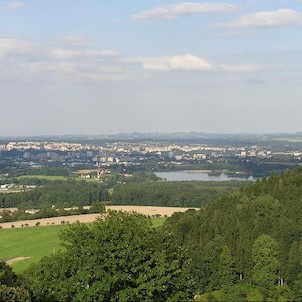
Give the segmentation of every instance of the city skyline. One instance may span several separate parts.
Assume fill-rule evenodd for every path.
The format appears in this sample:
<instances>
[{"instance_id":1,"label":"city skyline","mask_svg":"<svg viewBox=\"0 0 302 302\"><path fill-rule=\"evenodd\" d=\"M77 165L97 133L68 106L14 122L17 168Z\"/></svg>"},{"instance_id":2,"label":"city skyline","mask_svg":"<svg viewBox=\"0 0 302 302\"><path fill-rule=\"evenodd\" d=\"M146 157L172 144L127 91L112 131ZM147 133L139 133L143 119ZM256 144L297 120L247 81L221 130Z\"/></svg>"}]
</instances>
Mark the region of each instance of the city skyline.
<instances>
[{"instance_id":1,"label":"city skyline","mask_svg":"<svg viewBox=\"0 0 302 302\"><path fill-rule=\"evenodd\" d=\"M158 132L165 133L185 132L224 133L288 133L301 132L300 114L302 107L299 97L302 83L302 41L301 37L302 13L302 1L296 0L265 1L154 1L112 1L104 3L94 0L88 2L79 0L42 2L33 0L15 1L0 0L0 103L1 109L0 136L21 136L79 134L94 135L137 132L146 133Z\"/></svg>"}]
</instances>

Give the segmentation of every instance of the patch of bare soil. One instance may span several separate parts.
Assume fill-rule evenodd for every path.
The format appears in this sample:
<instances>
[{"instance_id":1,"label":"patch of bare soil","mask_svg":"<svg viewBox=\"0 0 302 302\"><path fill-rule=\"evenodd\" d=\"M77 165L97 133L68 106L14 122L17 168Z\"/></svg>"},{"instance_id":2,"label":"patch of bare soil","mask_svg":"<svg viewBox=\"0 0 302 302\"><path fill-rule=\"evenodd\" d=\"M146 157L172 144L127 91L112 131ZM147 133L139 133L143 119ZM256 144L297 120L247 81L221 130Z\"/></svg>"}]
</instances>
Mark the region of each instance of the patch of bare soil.
<instances>
[{"instance_id":1,"label":"patch of bare soil","mask_svg":"<svg viewBox=\"0 0 302 302\"><path fill-rule=\"evenodd\" d=\"M7 266L8 265L11 265L21 261L22 261L32 258L30 257L19 257L6 261Z\"/></svg>"}]
</instances>

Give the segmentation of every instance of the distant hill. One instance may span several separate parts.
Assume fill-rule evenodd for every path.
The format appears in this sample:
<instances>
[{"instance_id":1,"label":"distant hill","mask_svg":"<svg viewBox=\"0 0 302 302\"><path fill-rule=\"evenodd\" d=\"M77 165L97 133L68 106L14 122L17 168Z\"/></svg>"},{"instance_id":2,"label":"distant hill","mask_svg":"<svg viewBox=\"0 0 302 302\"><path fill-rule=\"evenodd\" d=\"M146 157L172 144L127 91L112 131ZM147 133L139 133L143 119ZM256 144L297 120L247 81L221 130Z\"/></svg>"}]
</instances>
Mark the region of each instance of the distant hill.
<instances>
[{"instance_id":1,"label":"distant hill","mask_svg":"<svg viewBox=\"0 0 302 302\"><path fill-rule=\"evenodd\" d=\"M6 136L0 137L0 140L6 141L11 139L12 140L46 140L50 141L57 140L69 141L80 140L145 140L188 140L211 139L286 139L302 139L302 132L292 133L267 133L263 134L251 133L233 133L227 134L219 133L189 132L178 132L166 133L154 132L146 133L135 132L131 133L106 134L96 135L79 135L75 134L53 135L25 136Z\"/></svg>"}]
</instances>

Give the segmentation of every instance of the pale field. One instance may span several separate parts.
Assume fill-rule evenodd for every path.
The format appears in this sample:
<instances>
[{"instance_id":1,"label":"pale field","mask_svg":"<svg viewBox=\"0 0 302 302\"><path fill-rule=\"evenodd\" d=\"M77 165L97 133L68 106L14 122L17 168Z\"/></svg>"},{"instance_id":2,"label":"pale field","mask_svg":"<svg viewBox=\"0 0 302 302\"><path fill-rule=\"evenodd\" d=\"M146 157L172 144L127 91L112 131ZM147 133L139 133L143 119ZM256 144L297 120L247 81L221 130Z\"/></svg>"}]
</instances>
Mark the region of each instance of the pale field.
<instances>
[{"instance_id":1,"label":"pale field","mask_svg":"<svg viewBox=\"0 0 302 302\"><path fill-rule=\"evenodd\" d=\"M1 207L0 212L4 210L11 211L11 212L19 210L16 208L2 208Z\"/></svg>"},{"instance_id":2,"label":"pale field","mask_svg":"<svg viewBox=\"0 0 302 302\"><path fill-rule=\"evenodd\" d=\"M59 225L63 221L71 223L79 222L84 223L89 223L95 221L100 214L84 214L82 215L77 215L56 217L39 219L10 222L4 223L0 223L0 227L4 229L11 228L13 224L15 228L20 228L26 224L28 224L28 227L34 227L38 221L41 226L52 225ZM174 212L184 212L192 208L167 207L140 206L121 206L115 205L117 206L106 206L106 210L110 210L130 212L135 212L140 213L147 216L151 216L158 215L170 217ZM194 208L195 210L199 210L199 208Z\"/></svg>"}]
</instances>

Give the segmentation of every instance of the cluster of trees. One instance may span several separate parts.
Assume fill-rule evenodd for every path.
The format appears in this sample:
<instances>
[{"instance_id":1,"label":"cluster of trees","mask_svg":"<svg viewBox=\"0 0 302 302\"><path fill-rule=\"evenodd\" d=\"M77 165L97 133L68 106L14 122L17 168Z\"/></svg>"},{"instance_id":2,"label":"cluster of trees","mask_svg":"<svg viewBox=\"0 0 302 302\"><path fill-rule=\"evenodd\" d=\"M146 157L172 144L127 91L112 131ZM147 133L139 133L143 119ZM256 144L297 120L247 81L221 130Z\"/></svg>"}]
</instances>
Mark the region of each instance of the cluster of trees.
<instances>
[{"instance_id":1,"label":"cluster of trees","mask_svg":"<svg viewBox=\"0 0 302 302\"><path fill-rule=\"evenodd\" d=\"M252 285L261 291L261 296L275 300L281 296L286 300L302 300L302 222L301 218L302 210L302 167L293 171L284 173L279 176L271 176L263 180L243 187L238 191L226 196L221 197L207 205L199 211L189 211L185 213L177 213L167 220L166 225L176 236L180 244L188 248L192 259L191 272L195 280L196 291L202 293L222 289L226 292L225 300L230 293L232 299L237 300L244 290L241 285ZM235 294L231 289L236 289L237 299L233 298Z\"/></svg>"},{"instance_id":2,"label":"cluster of trees","mask_svg":"<svg viewBox=\"0 0 302 302\"><path fill-rule=\"evenodd\" d=\"M90 225L80 224L73 224L60 235L65 247L60 252L44 258L37 264L32 266L24 272L20 279L13 282L11 288L20 289L15 298L4 301L90 301L183 301L193 298L192 278L189 272L190 261L183 248L177 244L172 235L162 228L153 228L150 219L142 215L134 213L130 214L119 212L109 212L95 223ZM6 293L1 292L1 278L2 272L0 266L0 301L7 297Z\"/></svg>"},{"instance_id":3,"label":"cluster of trees","mask_svg":"<svg viewBox=\"0 0 302 302\"><path fill-rule=\"evenodd\" d=\"M37 208L41 208L45 206L54 205L58 207L65 207L91 205L94 201L109 201L109 196L108 189L100 184L91 182L70 180L71 181L53 181L42 187L39 187L33 190L18 193L0 194L0 208L17 207L20 209Z\"/></svg>"},{"instance_id":4,"label":"cluster of trees","mask_svg":"<svg viewBox=\"0 0 302 302\"><path fill-rule=\"evenodd\" d=\"M59 167L46 167L42 168L28 169L22 172L22 175L37 175L54 176L62 176L69 177L71 172L70 169L63 168Z\"/></svg>"},{"instance_id":5,"label":"cluster of trees","mask_svg":"<svg viewBox=\"0 0 302 302\"><path fill-rule=\"evenodd\" d=\"M12 211L10 210L0 210L0 223L18 221L27 220L31 220L45 218L76 215L84 214L101 213L105 213L105 205L98 201L93 201L88 210L82 206L76 207L69 209L60 208L56 208L49 206L45 206L36 212L34 213L29 213L24 210L20 210L20 209Z\"/></svg>"},{"instance_id":6,"label":"cluster of trees","mask_svg":"<svg viewBox=\"0 0 302 302\"><path fill-rule=\"evenodd\" d=\"M235 189L240 187L243 184L239 182L203 182L193 181L189 182L183 181L177 182L155 182L133 183L129 183L125 185L119 185L115 187L111 199L112 204L135 205L158 206L187 207L200 207L205 204L221 195L229 193Z\"/></svg>"},{"instance_id":7,"label":"cluster of trees","mask_svg":"<svg viewBox=\"0 0 302 302\"><path fill-rule=\"evenodd\" d=\"M33 178L19 180L27 184L31 184L42 185L34 189L18 193L0 194L0 208L16 207L21 210L31 209L29 208L40 209L54 205L58 208L78 206L87 206L97 201L121 205L169 206L178 207L200 207L210 201L224 194L229 193L242 186L242 182L199 182L195 181L189 182L165 182L161 180L152 172L134 172L131 177L119 174L114 174L107 177L103 183L80 181L69 179L65 181L61 180L50 181L45 179ZM52 169L45 172L54 173ZM19 215L20 213L14 213Z\"/></svg>"},{"instance_id":8,"label":"cluster of trees","mask_svg":"<svg viewBox=\"0 0 302 302\"><path fill-rule=\"evenodd\" d=\"M14 273L11 267L7 265L4 261L0 261L0 302L16 302L20 301L25 302L30 302L31 300L29 291L23 287L22 287L21 283L21 279Z\"/></svg>"}]
</instances>

